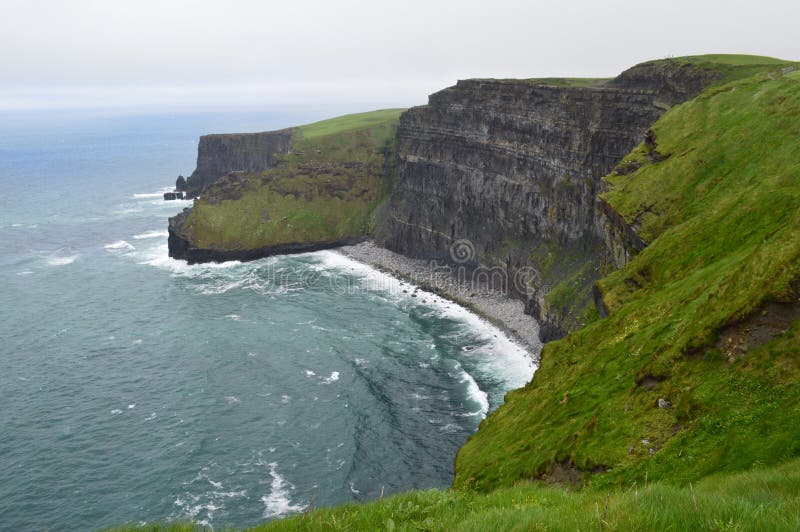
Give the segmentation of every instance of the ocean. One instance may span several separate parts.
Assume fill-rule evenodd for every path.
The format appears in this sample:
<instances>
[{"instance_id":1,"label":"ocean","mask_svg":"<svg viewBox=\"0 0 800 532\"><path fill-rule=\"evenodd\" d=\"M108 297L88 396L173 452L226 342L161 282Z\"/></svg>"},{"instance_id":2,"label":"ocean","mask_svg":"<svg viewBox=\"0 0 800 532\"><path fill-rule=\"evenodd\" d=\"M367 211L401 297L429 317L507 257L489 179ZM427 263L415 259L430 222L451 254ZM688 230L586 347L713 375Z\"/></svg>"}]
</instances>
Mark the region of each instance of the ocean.
<instances>
[{"instance_id":1,"label":"ocean","mask_svg":"<svg viewBox=\"0 0 800 532\"><path fill-rule=\"evenodd\" d=\"M115 525L191 519L210 527L247 526L314 507L375 498L410 489L449 486L455 453L488 412L500 405L506 392L529 381L536 367L524 349L466 310L431 294L413 298L401 282L331 251L275 257L255 261L190 266L167 257L166 219L191 203L187 201L164 202L161 196L179 174L188 175L193 169L200 134L278 129L363 109L321 107L311 108L133 113L90 111L22 112L0 114L0 362L0 530L93 529Z\"/></svg>"}]
</instances>

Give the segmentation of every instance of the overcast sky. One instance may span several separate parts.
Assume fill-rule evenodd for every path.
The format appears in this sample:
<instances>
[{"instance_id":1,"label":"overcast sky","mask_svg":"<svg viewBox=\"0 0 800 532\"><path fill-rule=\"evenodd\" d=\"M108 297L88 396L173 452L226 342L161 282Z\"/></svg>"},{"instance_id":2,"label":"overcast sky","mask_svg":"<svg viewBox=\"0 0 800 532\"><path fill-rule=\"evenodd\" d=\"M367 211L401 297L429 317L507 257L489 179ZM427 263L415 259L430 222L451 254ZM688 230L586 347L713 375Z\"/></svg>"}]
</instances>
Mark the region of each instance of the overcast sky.
<instances>
[{"instance_id":1,"label":"overcast sky","mask_svg":"<svg viewBox=\"0 0 800 532\"><path fill-rule=\"evenodd\" d=\"M87 106L130 106L269 105L313 103L423 104L428 94L467 77L612 76L631 65L649 59L703 53L751 53L800 60L800 0L725 1L681 0L658 2L611 0L587 1L439 0L282 0L219 0L0 0L0 109Z\"/></svg>"}]
</instances>

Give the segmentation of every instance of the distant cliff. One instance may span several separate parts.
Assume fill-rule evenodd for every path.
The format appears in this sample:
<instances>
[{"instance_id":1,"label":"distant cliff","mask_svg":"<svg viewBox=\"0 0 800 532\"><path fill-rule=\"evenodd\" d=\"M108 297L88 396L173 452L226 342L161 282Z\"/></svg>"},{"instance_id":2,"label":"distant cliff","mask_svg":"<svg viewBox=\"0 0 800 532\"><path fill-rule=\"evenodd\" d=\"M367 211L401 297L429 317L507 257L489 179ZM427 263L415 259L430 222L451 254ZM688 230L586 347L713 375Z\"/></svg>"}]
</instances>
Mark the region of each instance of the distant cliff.
<instances>
[{"instance_id":1,"label":"distant cliff","mask_svg":"<svg viewBox=\"0 0 800 532\"><path fill-rule=\"evenodd\" d=\"M291 148L292 129L278 131L240 134L214 134L201 136L198 145L197 167L187 181L187 190L191 198L199 195L204 188L220 177L233 172L255 173L267 170L275 165L277 154L287 154Z\"/></svg>"},{"instance_id":2,"label":"distant cliff","mask_svg":"<svg viewBox=\"0 0 800 532\"><path fill-rule=\"evenodd\" d=\"M612 80L466 80L430 96L428 105L404 112L397 131L397 174L388 212L378 230L379 241L392 250L415 257L446 258L453 242L468 240L474 251L473 265L508 268L511 277L522 268L533 271L516 290L529 298L528 308L541 322L543 339L549 340L579 326L592 305L591 288L605 263L618 263L630 254L627 231L619 218L607 217L608 210L597 203L603 179L621 159L644 139L647 130L669 107L696 95L723 75L693 65L659 61L638 65Z\"/></svg>"},{"instance_id":3,"label":"distant cliff","mask_svg":"<svg viewBox=\"0 0 800 532\"><path fill-rule=\"evenodd\" d=\"M393 141L401 108L349 115L276 132L235 135L209 135L201 138L198 153L198 167L186 183L196 198L194 206L169 220L169 256L193 262L256 259L274 254L311 251L356 242L371 231L373 210L387 197L390 187L394 156Z\"/></svg>"}]
</instances>

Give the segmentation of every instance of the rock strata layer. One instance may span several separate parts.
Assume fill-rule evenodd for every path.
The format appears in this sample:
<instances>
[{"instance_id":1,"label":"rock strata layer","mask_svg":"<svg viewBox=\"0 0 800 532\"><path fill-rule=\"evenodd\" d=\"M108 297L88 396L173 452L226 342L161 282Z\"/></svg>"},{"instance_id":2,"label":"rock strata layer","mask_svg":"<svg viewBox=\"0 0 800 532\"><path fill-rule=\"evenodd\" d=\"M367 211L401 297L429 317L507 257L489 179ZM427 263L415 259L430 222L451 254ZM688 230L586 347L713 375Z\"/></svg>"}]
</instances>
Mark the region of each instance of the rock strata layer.
<instances>
[{"instance_id":1,"label":"rock strata layer","mask_svg":"<svg viewBox=\"0 0 800 532\"><path fill-rule=\"evenodd\" d=\"M190 198L199 195L205 187L221 177L233 172L256 173L272 168L276 162L275 155L289 153L292 135L291 129L270 132L237 134L215 134L201 136L198 145L197 167L185 183Z\"/></svg>"},{"instance_id":2,"label":"rock strata layer","mask_svg":"<svg viewBox=\"0 0 800 532\"><path fill-rule=\"evenodd\" d=\"M588 308L593 307L592 286L605 264L620 266L645 244L598 200L604 177L645 137L646 130L672 105L690 99L719 78L720 74L678 62L650 62L634 67L613 80L589 86L557 86L531 80L465 80L430 96L428 105L411 109L402 115L397 134L397 173L389 207L378 229L377 240L391 250L416 258L465 260L477 268L501 268L506 272L509 288L527 300L527 310L540 320L542 340L554 339L581 325ZM458 247L467 249L467 255L456 257L451 252Z\"/></svg>"}]
</instances>

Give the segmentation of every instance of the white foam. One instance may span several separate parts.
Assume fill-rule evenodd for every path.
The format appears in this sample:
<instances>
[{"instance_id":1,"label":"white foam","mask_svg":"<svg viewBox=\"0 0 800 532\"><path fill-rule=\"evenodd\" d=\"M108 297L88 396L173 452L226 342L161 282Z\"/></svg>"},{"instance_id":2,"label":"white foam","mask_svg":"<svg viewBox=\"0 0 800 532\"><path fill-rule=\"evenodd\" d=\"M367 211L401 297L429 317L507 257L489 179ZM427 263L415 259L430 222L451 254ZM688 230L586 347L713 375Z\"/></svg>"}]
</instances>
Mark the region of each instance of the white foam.
<instances>
[{"instance_id":1,"label":"white foam","mask_svg":"<svg viewBox=\"0 0 800 532\"><path fill-rule=\"evenodd\" d=\"M306 376L310 377L316 375L314 371L310 370L305 370Z\"/></svg>"},{"instance_id":2,"label":"white foam","mask_svg":"<svg viewBox=\"0 0 800 532\"><path fill-rule=\"evenodd\" d=\"M133 235L133 238L137 240L145 239L158 238L164 238L168 237L168 231L150 230L139 234Z\"/></svg>"},{"instance_id":3,"label":"white foam","mask_svg":"<svg viewBox=\"0 0 800 532\"><path fill-rule=\"evenodd\" d=\"M153 266L176 273L185 272L190 267L186 261L177 260L169 257L167 244L163 244L149 249L140 254L146 259L138 264Z\"/></svg>"},{"instance_id":4,"label":"white foam","mask_svg":"<svg viewBox=\"0 0 800 532\"><path fill-rule=\"evenodd\" d=\"M277 463L273 462L269 464L271 479L271 490L269 494L261 497L261 500L265 506L264 517L269 518L275 517L291 513L298 513L306 508L302 505L292 504L291 499L289 498L292 487L277 471Z\"/></svg>"},{"instance_id":5,"label":"white foam","mask_svg":"<svg viewBox=\"0 0 800 532\"><path fill-rule=\"evenodd\" d=\"M461 364L457 364L457 368L461 375L461 382L466 383L467 389L467 397L471 400L479 405L479 411L481 416L485 418L490 406L487 393L481 390L474 378L459 365Z\"/></svg>"},{"instance_id":6,"label":"white foam","mask_svg":"<svg viewBox=\"0 0 800 532\"><path fill-rule=\"evenodd\" d=\"M330 376L322 381L326 384L330 384L339 380L340 375L338 371L333 371Z\"/></svg>"},{"instance_id":7,"label":"white foam","mask_svg":"<svg viewBox=\"0 0 800 532\"><path fill-rule=\"evenodd\" d=\"M186 261L170 258L166 241L155 246L145 249L136 255L143 260L139 261L139 264L152 266L177 274L181 274L190 277L200 277L207 276L209 272L237 267L243 264L239 261L230 261L219 263L205 263L193 265L189 265ZM209 286L201 293L209 293L213 294L224 293L235 286L229 283L226 283L221 286Z\"/></svg>"},{"instance_id":8,"label":"white foam","mask_svg":"<svg viewBox=\"0 0 800 532\"><path fill-rule=\"evenodd\" d=\"M241 402L239 398L235 396L226 396L225 398L228 404L230 405L237 404Z\"/></svg>"},{"instance_id":9,"label":"white foam","mask_svg":"<svg viewBox=\"0 0 800 532\"><path fill-rule=\"evenodd\" d=\"M104 248L109 251L131 251L135 250L135 247L123 239L119 241L105 245Z\"/></svg>"},{"instance_id":10,"label":"white foam","mask_svg":"<svg viewBox=\"0 0 800 532\"><path fill-rule=\"evenodd\" d=\"M70 256L54 256L47 259L47 263L52 266L60 266L72 264L78 257L78 255L72 255Z\"/></svg>"},{"instance_id":11,"label":"white foam","mask_svg":"<svg viewBox=\"0 0 800 532\"><path fill-rule=\"evenodd\" d=\"M480 370L500 379L506 389L514 389L523 386L529 382L537 368L533 358L526 349L506 335L503 331L467 309L455 303L405 281L393 277L372 267L349 258L335 251L328 250L307 254L318 259L322 269L338 269L360 279L359 288L390 294L393 299L404 304L419 305L434 309L432 315L457 321L465 325L465 331L458 333L459 338L467 333L478 336L480 347L463 351L463 356L468 358ZM479 394L486 395L475 383L472 392L477 398ZM340 290L345 283L339 282L332 288ZM483 406L484 400L478 400ZM418 297L411 297L414 292ZM469 376L474 384L474 379Z\"/></svg>"}]
</instances>

